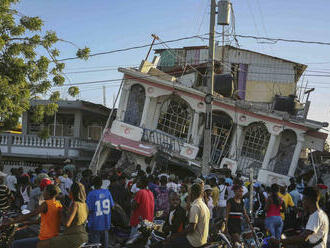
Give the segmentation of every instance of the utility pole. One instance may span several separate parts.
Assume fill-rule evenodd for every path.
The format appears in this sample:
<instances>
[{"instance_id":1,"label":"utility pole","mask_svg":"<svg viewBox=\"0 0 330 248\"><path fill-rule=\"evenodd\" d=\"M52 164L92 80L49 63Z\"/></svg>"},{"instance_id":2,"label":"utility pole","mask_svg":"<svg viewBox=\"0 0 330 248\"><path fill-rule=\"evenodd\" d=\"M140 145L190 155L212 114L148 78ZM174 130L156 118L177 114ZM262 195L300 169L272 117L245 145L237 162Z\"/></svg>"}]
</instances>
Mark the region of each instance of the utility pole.
<instances>
[{"instance_id":1,"label":"utility pole","mask_svg":"<svg viewBox=\"0 0 330 248\"><path fill-rule=\"evenodd\" d=\"M103 104L106 108L106 86L103 85L102 89L103 87Z\"/></svg>"},{"instance_id":2,"label":"utility pole","mask_svg":"<svg viewBox=\"0 0 330 248\"><path fill-rule=\"evenodd\" d=\"M211 0L210 22L209 41L208 59L208 63L207 70L208 68L207 79L207 93L205 97L206 109L206 115L204 135L203 159L202 166L202 174L205 175L209 174L210 168L210 163L209 165L210 160L211 148L211 140L212 118L212 100L213 96L214 74L214 66L215 44L215 26L216 4L216 0Z\"/></svg>"}]
</instances>

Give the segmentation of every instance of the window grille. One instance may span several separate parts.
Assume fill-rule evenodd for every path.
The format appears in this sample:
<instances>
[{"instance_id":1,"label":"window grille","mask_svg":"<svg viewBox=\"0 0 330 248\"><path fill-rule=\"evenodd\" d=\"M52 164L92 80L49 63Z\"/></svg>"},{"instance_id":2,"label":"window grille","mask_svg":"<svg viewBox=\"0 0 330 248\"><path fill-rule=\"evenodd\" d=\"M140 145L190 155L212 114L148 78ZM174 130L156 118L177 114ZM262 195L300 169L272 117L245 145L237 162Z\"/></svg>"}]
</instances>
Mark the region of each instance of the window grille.
<instances>
[{"instance_id":1,"label":"window grille","mask_svg":"<svg viewBox=\"0 0 330 248\"><path fill-rule=\"evenodd\" d=\"M159 121L158 119L158 124L157 129L179 138L187 140L189 130L191 123L192 116L190 106L183 100L177 97L171 97L163 103L161 107Z\"/></svg>"},{"instance_id":2,"label":"window grille","mask_svg":"<svg viewBox=\"0 0 330 248\"><path fill-rule=\"evenodd\" d=\"M263 123L255 123L248 126L245 132L245 136L244 143L243 143L241 155L244 156L251 158L258 161L262 162L264 158L266 152L270 137L270 133L268 131L266 127Z\"/></svg>"},{"instance_id":3,"label":"window grille","mask_svg":"<svg viewBox=\"0 0 330 248\"><path fill-rule=\"evenodd\" d=\"M230 137L233 125L231 117L230 117L226 114L222 112L213 112L212 119L212 146L211 159L214 164L220 164L222 156L226 156L229 150L229 145Z\"/></svg>"},{"instance_id":4,"label":"window grille","mask_svg":"<svg viewBox=\"0 0 330 248\"><path fill-rule=\"evenodd\" d=\"M124 122L135 126L139 126L141 121L145 100L145 91L144 87L138 84L136 84L132 86L130 91L125 114Z\"/></svg>"}]
</instances>

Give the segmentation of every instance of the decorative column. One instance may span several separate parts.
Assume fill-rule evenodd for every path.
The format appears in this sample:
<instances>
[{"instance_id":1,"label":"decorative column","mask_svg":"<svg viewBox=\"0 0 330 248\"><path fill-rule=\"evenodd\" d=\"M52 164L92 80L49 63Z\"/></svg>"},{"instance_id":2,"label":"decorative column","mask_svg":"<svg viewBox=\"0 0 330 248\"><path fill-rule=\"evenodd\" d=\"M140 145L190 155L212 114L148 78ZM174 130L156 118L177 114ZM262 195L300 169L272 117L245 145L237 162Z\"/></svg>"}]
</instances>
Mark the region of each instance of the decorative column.
<instances>
[{"instance_id":1,"label":"decorative column","mask_svg":"<svg viewBox=\"0 0 330 248\"><path fill-rule=\"evenodd\" d=\"M297 142L292 159L289 170L288 175L289 177L293 177L295 172L298 165L298 161L301 153L303 142L304 144L304 136L302 133L301 135L297 135Z\"/></svg>"},{"instance_id":2,"label":"decorative column","mask_svg":"<svg viewBox=\"0 0 330 248\"><path fill-rule=\"evenodd\" d=\"M192 140L194 145L196 146L200 145L197 143L199 143L199 139L198 134L199 129L197 128L199 128L198 123L199 125L199 112L195 111L194 114L192 129Z\"/></svg>"},{"instance_id":3,"label":"decorative column","mask_svg":"<svg viewBox=\"0 0 330 248\"><path fill-rule=\"evenodd\" d=\"M80 138L82 126L82 115L81 111L76 111L74 114L74 137L76 138Z\"/></svg>"},{"instance_id":4,"label":"decorative column","mask_svg":"<svg viewBox=\"0 0 330 248\"><path fill-rule=\"evenodd\" d=\"M124 119L125 112L127 104L129 93L130 86L129 88L129 86L125 84L122 89L122 91L118 106L118 116L117 118L119 121L123 121Z\"/></svg>"},{"instance_id":5,"label":"decorative column","mask_svg":"<svg viewBox=\"0 0 330 248\"><path fill-rule=\"evenodd\" d=\"M143 111L140 123L140 127L146 127L147 116L149 111L149 107L151 98L150 96L146 96L145 100L144 105Z\"/></svg>"},{"instance_id":6,"label":"decorative column","mask_svg":"<svg viewBox=\"0 0 330 248\"><path fill-rule=\"evenodd\" d=\"M269 141L267 149L262 165L262 169L267 170L268 168L271 157L272 154L275 147L275 145L276 141L279 136L275 134L272 133Z\"/></svg>"},{"instance_id":7,"label":"decorative column","mask_svg":"<svg viewBox=\"0 0 330 248\"><path fill-rule=\"evenodd\" d=\"M235 158L237 157L236 154L237 154L241 144L243 140L243 126L238 124L237 123L234 133L230 149L229 157L231 158Z\"/></svg>"}]
</instances>

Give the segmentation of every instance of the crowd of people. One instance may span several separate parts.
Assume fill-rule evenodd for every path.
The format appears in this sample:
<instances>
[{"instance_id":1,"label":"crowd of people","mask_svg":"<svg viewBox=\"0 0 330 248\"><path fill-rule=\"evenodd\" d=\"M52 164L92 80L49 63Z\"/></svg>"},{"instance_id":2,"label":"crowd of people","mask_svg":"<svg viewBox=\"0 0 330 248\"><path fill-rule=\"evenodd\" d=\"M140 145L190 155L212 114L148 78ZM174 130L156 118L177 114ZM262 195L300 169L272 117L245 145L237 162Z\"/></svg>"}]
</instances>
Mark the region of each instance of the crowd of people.
<instances>
[{"instance_id":1,"label":"crowd of people","mask_svg":"<svg viewBox=\"0 0 330 248\"><path fill-rule=\"evenodd\" d=\"M134 174L128 175L116 169L101 173L101 176L95 176L87 169L79 173L74 166L59 166L46 170L41 167L36 168L34 172L23 173L23 168L12 168L10 175L0 174L0 210L29 210L28 214L22 215L3 224L1 228L16 223L36 224L40 228L38 237L13 241L12 248L27 247L71 247L79 247L85 243L102 243L103 247L108 248L110 243L109 232L111 228L111 213L114 208L119 209L127 218L120 218L123 223L126 219L130 228L130 236L133 237L138 231L138 225L141 219L151 221L164 220L163 232L167 239L158 247L201 247L207 243L211 225L219 221L225 222L223 233L227 233L235 247L240 247L242 230L253 229L252 223L259 226L265 234L272 237L271 242L275 244L281 243L287 246L311 243L317 248L326 248L328 234L327 195L323 185L308 185L303 178L292 178L288 186L282 183L267 186L244 179L239 171L233 176L230 170L226 169L223 176L210 175L206 177L190 177L180 178L173 174L167 174L165 170L152 173L150 166L143 170L137 165ZM283 230L305 225L305 230L297 236L281 239ZM250 200L252 194L252 205Z\"/></svg>"}]
</instances>

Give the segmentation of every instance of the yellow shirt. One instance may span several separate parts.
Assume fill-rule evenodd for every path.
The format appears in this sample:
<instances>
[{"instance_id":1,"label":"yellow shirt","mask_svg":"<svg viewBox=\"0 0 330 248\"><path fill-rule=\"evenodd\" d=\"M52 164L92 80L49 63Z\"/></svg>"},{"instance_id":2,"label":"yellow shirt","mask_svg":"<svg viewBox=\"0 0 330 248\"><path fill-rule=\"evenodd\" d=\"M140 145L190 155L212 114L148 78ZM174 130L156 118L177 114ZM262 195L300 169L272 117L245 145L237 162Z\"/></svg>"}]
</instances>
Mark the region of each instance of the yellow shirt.
<instances>
[{"instance_id":1,"label":"yellow shirt","mask_svg":"<svg viewBox=\"0 0 330 248\"><path fill-rule=\"evenodd\" d=\"M290 207L294 207L295 206L291 196L289 193L287 193L284 195L279 192L278 195L283 201L285 204L285 206L287 209L290 205ZM284 221L285 219L285 213L281 212L281 216Z\"/></svg>"},{"instance_id":2,"label":"yellow shirt","mask_svg":"<svg viewBox=\"0 0 330 248\"><path fill-rule=\"evenodd\" d=\"M191 233L187 234L187 239L192 246L195 247L200 247L206 244L208 236L209 230L210 213L208 208L206 204L203 202L202 198L198 198L192 203L189 214L189 223L193 223L196 224L196 230Z\"/></svg>"},{"instance_id":3,"label":"yellow shirt","mask_svg":"<svg viewBox=\"0 0 330 248\"><path fill-rule=\"evenodd\" d=\"M218 187L216 186L215 185L212 189L212 191L211 196L213 201L213 205L214 207L218 206L220 191Z\"/></svg>"}]
</instances>

